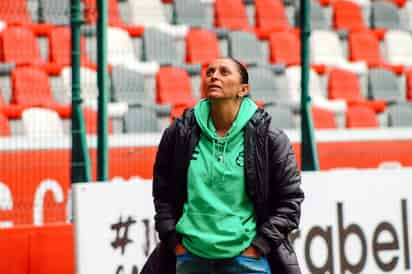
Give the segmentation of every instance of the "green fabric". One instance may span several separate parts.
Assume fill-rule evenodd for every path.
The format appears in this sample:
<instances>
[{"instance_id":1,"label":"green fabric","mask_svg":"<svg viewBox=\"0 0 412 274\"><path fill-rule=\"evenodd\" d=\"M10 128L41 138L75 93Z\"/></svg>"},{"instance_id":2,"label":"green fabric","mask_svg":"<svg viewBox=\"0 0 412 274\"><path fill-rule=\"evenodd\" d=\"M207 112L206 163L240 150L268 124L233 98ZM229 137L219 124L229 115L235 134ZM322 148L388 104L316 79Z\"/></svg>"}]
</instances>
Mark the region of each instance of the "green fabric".
<instances>
[{"instance_id":1,"label":"green fabric","mask_svg":"<svg viewBox=\"0 0 412 274\"><path fill-rule=\"evenodd\" d=\"M257 107L255 103L248 98L243 98L237 117L225 137L218 136L212 121L210 113L210 104L207 99L199 102L196 106L194 112L196 120L202 131L199 142L196 147L189 165L188 174L188 199L184 206L183 214L176 226L177 232L183 235L182 242L188 251L198 256L211 259L228 258L239 255L243 250L250 246L256 234L256 223L253 205L246 192L245 185L244 162L244 127L256 111Z\"/></svg>"}]
</instances>

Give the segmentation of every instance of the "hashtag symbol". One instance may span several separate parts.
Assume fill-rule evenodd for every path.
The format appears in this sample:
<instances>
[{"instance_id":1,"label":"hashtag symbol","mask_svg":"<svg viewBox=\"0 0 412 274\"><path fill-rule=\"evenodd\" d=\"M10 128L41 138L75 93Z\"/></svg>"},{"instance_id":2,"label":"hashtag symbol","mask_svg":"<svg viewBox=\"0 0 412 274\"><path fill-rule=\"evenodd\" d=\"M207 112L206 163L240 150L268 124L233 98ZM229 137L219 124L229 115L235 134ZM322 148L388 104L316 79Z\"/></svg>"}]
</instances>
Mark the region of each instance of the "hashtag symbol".
<instances>
[{"instance_id":1,"label":"hashtag symbol","mask_svg":"<svg viewBox=\"0 0 412 274\"><path fill-rule=\"evenodd\" d=\"M115 240L111 242L111 246L115 249L119 248L120 246L122 255L124 254L125 250L125 249L128 244L133 242L133 240L129 239L128 236L129 228L131 225L136 223L136 220L133 219L129 216L125 222L122 221L122 217L120 215L119 220L119 222L111 225L111 230L115 230L116 232L116 236Z\"/></svg>"}]
</instances>

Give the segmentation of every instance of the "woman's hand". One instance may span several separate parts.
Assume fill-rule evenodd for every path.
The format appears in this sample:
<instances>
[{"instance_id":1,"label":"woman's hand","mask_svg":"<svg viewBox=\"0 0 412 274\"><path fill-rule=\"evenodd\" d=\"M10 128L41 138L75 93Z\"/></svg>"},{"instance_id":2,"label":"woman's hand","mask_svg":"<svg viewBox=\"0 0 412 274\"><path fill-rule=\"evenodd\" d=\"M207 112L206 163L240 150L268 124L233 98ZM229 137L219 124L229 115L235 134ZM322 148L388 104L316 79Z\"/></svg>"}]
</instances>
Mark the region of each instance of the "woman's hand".
<instances>
[{"instance_id":1,"label":"woman's hand","mask_svg":"<svg viewBox=\"0 0 412 274\"><path fill-rule=\"evenodd\" d=\"M245 256L249 257L258 258L262 257L262 254L259 249L252 245L246 249L242 252L242 255Z\"/></svg>"},{"instance_id":2,"label":"woman's hand","mask_svg":"<svg viewBox=\"0 0 412 274\"><path fill-rule=\"evenodd\" d=\"M179 243L178 243L175 248L175 254L176 256L181 255L187 252L187 251L183 245Z\"/></svg>"}]
</instances>

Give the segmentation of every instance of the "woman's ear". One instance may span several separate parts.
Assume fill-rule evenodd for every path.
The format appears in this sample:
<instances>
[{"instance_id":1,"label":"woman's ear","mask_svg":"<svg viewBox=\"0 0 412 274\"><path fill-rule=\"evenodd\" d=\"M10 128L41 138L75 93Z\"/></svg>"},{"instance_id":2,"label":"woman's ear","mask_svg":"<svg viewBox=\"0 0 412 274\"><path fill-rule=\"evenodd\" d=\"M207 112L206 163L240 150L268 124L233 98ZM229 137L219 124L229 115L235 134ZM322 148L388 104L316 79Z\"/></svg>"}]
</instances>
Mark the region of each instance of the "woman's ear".
<instances>
[{"instance_id":1,"label":"woman's ear","mask_svg":"<svg viewBox=\"0 0 412 274\"><path fill-rule=\"evenodd\" d=\"M249 91L249 85L247 84L241 84L241 88L239 94L238 92L238 97L246 97L244 96L248 95Z\"/></svg>"}]
</instances>

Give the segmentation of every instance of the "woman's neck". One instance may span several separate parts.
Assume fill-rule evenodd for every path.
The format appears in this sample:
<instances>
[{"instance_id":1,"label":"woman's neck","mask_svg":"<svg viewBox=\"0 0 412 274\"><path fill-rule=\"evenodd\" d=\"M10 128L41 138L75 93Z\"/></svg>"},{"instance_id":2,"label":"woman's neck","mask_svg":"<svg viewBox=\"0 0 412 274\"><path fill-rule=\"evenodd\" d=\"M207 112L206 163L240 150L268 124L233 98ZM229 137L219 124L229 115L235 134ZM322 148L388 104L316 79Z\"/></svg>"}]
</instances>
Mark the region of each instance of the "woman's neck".
<instances>
[{"instance_id":1,"label":"woman's neck","mask_svg":"<svg viewBox=\"0 0 412 274\"><path fill-rule=\"evenodd\" d=\"M241 100L217 100L211 102L211 114L212 120L216 130L217 134L222 137L226 135L235 120L241 104Z\"/></svg>"}]
</instances>

